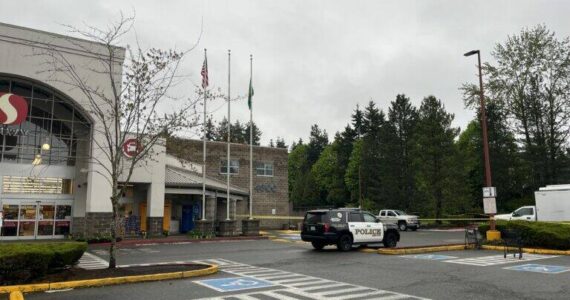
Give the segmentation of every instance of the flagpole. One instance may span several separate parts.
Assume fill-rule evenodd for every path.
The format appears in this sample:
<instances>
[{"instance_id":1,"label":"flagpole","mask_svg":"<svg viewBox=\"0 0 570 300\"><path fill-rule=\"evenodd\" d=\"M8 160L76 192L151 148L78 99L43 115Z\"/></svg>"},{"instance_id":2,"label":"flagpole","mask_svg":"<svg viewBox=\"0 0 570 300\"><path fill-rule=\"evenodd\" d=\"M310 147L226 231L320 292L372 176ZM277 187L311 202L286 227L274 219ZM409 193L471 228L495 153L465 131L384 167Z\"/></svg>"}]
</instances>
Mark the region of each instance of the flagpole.
<instances>
[{"instance_id":1,"label":"flagpole","mask_svg":"<svg viewBox=\"0 0 570 300\"><path fill-rule=\"evenodd\" d=\"M253 199L253 115L252 110L253 112L253 107L251 101L251 97L254 95L251 95L252 83L252 56L250 53L250 84L248 94L249 92L250 102L250 154L250 184L249 189L250 195L249 215L249 219L253 219L252 213Z\"/></svg>"},{"instance_id":2,"label":"flagpole","mask_svg":"<svg viewBox=\"0 0 570 300\"><path fill-rule=\"evenodd\" d=\"M230 92L231 64L230 66L231 60L231 50L228 50L228 109L227 132L227 216L226 220L230 220L230 171L231 173L230 164L230 135L231 126L230 111L231 113L230 106L231 99L230 96Z\"/></svg>"},{"instance_id":3,"label":"flagpole","mask_svg":"<svg viewBox=\"0 0 570 300\"><path fill-rule=\"evenodd\" d=\"M206 183L205 185L206 177L206 133L207 111L206 107L207 103L207 93L206 89L207 85L205 84L204 77L202 85L204 90L204 113L203 136L203 154L202 177L202 220L206 220ZM204 63L205 71L207 76L207 58L206 54L207 50L204 49L205 58Z\"/></svg>"}]
</instances>

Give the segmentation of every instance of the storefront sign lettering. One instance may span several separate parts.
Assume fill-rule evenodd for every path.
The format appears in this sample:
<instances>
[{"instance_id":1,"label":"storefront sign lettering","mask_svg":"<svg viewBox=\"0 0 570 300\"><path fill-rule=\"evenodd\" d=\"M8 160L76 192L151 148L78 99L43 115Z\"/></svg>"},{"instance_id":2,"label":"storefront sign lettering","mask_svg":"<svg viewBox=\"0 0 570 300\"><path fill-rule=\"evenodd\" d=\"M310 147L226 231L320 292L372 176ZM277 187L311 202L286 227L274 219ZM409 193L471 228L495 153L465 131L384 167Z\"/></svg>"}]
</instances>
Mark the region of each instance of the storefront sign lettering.
<instances>
[{"instance_id":1,"label":"storefront sign lettering","mask_svg":"<svg viewBox=\"0 0 570 300\"><path fill-rule=\"evenodd\" d=\"M24 136L29 134L30 130L17 128L13 128L5 126L1 126L0 124L0 135L11 136Z\"/></svg>"},{"instance_id":2,"label":"storefront sign lettering","mask_svg":"<svg viewBox=\"0 0 570 300\"><path fill-rule=\"evenodd\" d=\"M26 118L28 113L28 105L26 100L22 97L14 94L8 93L0 93L0 125L18 125L22 123Z\"/></svg>"}]
</instances>

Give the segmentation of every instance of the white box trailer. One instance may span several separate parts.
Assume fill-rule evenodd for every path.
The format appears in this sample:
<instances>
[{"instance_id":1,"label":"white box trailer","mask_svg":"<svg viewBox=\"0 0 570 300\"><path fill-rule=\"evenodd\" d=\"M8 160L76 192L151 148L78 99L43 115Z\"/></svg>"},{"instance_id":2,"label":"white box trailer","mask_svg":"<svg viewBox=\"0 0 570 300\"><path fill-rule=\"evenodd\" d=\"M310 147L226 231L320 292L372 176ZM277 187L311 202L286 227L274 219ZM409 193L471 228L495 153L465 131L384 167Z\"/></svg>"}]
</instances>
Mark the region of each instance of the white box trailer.
<instances>
[{"instance_id":1,"label":"white box trailer","mask_svg":"<svg viewBox=\"0 0 570 300\"><path fill-rule=\"evenodd\" d=\"M536 216L537 221L570 221L570 184L563 185L550 185L541 188L535 192Z\"/></svg>"}]
</instances>

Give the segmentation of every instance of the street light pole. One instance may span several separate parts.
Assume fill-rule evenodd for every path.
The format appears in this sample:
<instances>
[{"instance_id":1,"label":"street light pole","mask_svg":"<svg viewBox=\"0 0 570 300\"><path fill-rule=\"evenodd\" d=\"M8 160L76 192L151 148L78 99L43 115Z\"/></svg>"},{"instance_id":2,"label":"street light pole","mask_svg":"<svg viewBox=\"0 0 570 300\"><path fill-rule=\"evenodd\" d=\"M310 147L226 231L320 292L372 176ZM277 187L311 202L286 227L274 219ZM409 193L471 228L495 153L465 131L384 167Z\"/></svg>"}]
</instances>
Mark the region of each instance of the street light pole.
<instances>
[{"instance_id":1,"label":"street light pole","mask_svg":"<svg viewBox=\"0 0 570 300\"><path fill-rule=\"evenodd\" d=\"M486 107L485 103L483 85L482 70L480 52L479 50L471 50L463 55L467 57L472 55L477 54L478 60L479 81L480 87L479 93L480 97L480 104L481 122L483 145L483 149L485 169L485 187L492 187L491 171L489 150L488 139L487 122L486 115ZM489 214L491 215L490 222L490 229L494 231L495 229L495 225L494 214Z\"/></svg>"}]
</instances>

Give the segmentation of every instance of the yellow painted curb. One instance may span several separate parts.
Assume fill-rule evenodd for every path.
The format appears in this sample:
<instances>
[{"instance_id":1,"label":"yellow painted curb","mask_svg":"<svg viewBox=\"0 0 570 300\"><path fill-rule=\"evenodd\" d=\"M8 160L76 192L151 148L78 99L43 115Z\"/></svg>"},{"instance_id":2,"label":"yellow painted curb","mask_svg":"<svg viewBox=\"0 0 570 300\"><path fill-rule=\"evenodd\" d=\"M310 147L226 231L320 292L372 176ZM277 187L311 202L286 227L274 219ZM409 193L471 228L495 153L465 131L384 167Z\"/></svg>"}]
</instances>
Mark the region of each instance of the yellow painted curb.
<instances>
[{"instance_id":1,"label":"yellow painted curb","mask_svg":"<svg viewBox=\"0 0 570 300\"><path fill-rule=\"evenodd\" d=\"M300 234L301 231L297 230L276 230L280 233L289 234L298 234L296 233Z\"/></svg>"},{"instance_id":2,"label":"yellow painted curb","mask_svg":"<svg viewBox=\"0 0 570 300\"><path fill-rule=\"evenodd\" d=\"M10 293L9 300L24 300L24 298L22 292L18 291L15 291Z\"/></svg>"},{"instance_id":3,"label":"yellow painted curb","mask_svg":"<svg viewBox=\"0 0 570 300\"><path fill-rule=\"evenodd\" d=\"M394 255L415 254L435 252L446 251L452 251L465 250L467 246L463 245L453 245L449 246L437 246L429 247L407 248L403 248L399 249L395 248L381 248L377 250L378 255L379 254Z\"/></svg>"},{"instance_id":4,"label":"yellow painted curb","mask_svg":"<svg viewBox=\"0 0 570 300\"><path fill-rule=\"evenodd\" d=\"M275 239L271 239L272 241L281 242L285 242L287 243L292 242L292 241L285 239L273 238Z\"/></svg>"},{"instance_id":5,"label":"yellow painted curb","mask_svg":"<svg viewBox=\"0 0 570 300\"><path fill-rule=\"evenodd\" d=\"M210 265L208 268L200 270L171 272L147 275L140 275L117 277L112 277L96 279L83 280L59 282L40 284L17 285L9 286L0 286L0 294L5 293L10 293L19 291L24 293L63 289L89 287L101 286L140 282L187 278L208 275L217 273L220 268L216 265Z\"/></svg>"},{"instance_id":6,"label":"yellow painted curb","mask_svg":"<svg viewBox=\"0 0 570 300\"><path fill-rule=\"evenodd\" d=\"M377 249L367 248L363 248L365 249L361 249L357 250L360 252L367 253L377 253L378 251Z\"/></svg>"},{"instance_id":7,"label":"yellow painted curb","mask_svg":"<svg viewBox=\"0 0 570 300\"><path fill-rule=\"evenodd\" d=\"M538 254L551 255L570 255L570 250L565 251L565 250L542 249L531 248L521 248L524 253ZM503 251L504 247L502 246L484 245L483 244L482 249L487 250L492 250ZM508 250L516 250L519 248L513 247L509 247Z\"/></svg>"}]
</instances>

